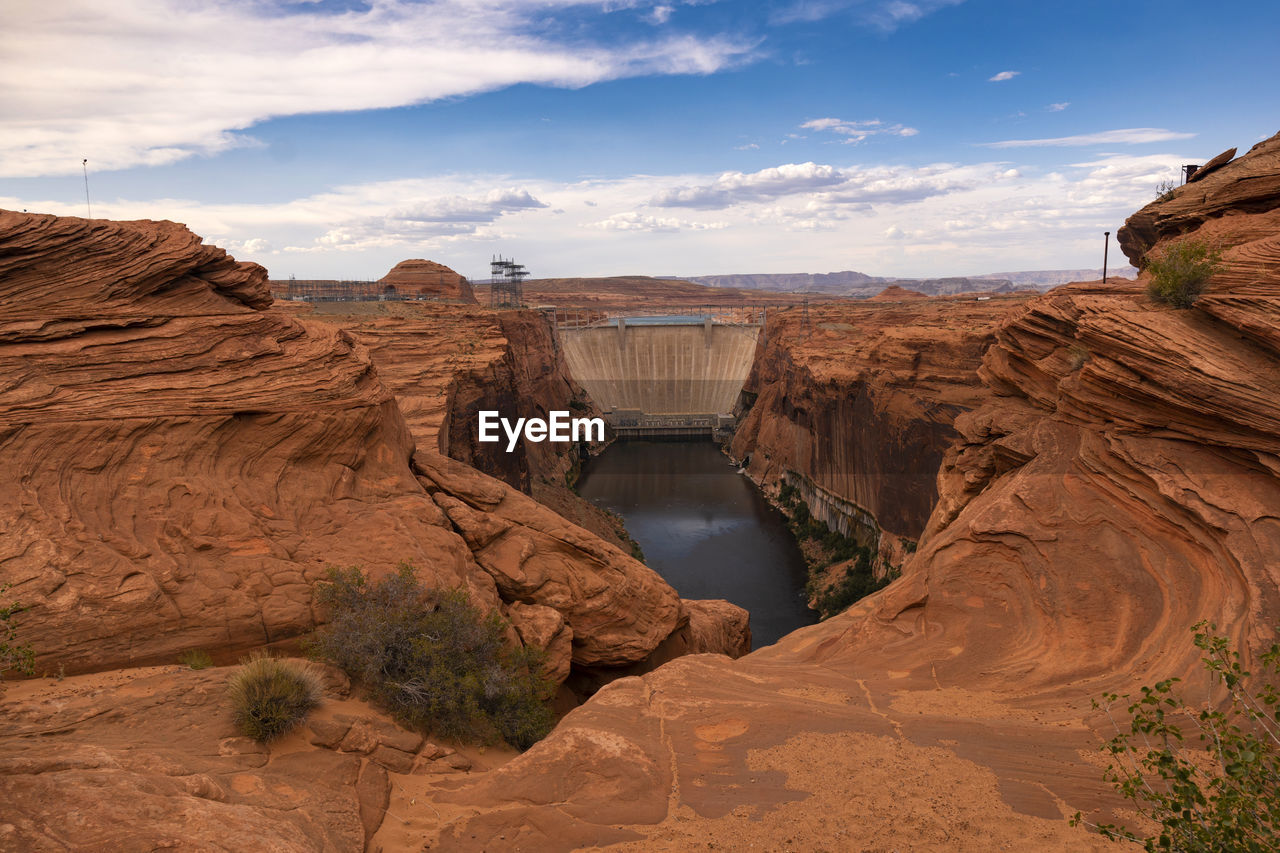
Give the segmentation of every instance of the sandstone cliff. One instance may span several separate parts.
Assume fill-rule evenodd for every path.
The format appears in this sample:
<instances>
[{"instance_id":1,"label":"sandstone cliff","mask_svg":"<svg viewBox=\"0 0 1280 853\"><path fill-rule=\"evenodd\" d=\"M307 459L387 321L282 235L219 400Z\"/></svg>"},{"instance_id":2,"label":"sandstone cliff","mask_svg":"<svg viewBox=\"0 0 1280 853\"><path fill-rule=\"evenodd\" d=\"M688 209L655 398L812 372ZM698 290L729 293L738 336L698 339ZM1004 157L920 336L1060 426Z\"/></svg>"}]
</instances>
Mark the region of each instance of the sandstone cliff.
<instances>
[{"instance_id":1,"label":"sandstone cliff","mask_svg":"<svg viewBox=\"0 0 1280 853\"><path fill-rule=\"evenodd\" d=\"M782 481L793 482L816 517L847 534L865 534L878 528L911 540L920 536L936 498L934 481L945 450L956 435L952 424L959 413L974 407L985 398L976 370L999 322L1025 304L1024 298L1012 297L984 301L925 299L902 305L836 304L810 307L807 327L798 308L771 314L767 344L757 358L745 390L755 398L738 429L730 450L737 459L748 459L750 476L770 488Z\"/></svg>"},{"instance_id":2,"label":"sandstone cliff","mask_svg":"<svg viewBox=\"0 0 1280 853\"><path fill-rule=\"evenodd\" d=\"M413 303L336 302L307 305L284 303L277 309L342 329L367 348L381 380L393 391L418 448L434 449L522 490L571 521L627 551L632 546L618 520L577 497L566 485L578 473L578 448L568 444L522 442L510 453L505 444L478 442L478 411L493 410L508 418L543 417L551 410L570 411L575 417L597 414L569 375L549 318L543 312L528 310L493 311L477 307Z\"/></svg>"}]
</instances>

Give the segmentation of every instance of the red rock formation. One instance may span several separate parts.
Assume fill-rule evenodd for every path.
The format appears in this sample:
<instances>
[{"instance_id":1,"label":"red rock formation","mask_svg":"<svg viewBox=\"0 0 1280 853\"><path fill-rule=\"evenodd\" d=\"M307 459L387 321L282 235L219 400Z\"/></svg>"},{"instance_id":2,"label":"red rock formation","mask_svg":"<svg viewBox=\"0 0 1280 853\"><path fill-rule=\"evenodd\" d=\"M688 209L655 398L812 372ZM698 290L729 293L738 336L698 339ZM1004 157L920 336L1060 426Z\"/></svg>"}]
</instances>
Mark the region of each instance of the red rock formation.
<instances>
[{"instance_id":1,"label":"red rock formation","mask_svg":"<svg viewBox=\"0 0 1280 853\"><path fill-rule=\"evenodd\" d=\"M271 749L239 735L234 727L225 684L231 669L191 670L170 666L50 680L36 680L10 687L0 706L0 798L5 804L0 849L15 851L191 849L297 851L362 850L365 838L383 819L369 807L388 796L385 771L380 789L367 780L358 790L356 782L378 767L363 755L310 747L299 730ZM347 704L335 693L328 694L320 715Z\"/></svg>"},{"instance_id":2,"label":"red rock formation","mask_svg":"<svg viewBox=\"0 0 1280 853\"><path fill-rule=\"evenodd\" d=\"M438 503L479 499L504 507L520 496L504 484L420 449L416 458L430 491L414 476L414 441L392 395L379 380L364 348L343 330L269 311L263 269L235 262L174 222L117 223L0 212L0 373L9 378L0 388L0 471L13 486L0 495L0 582L14 583L13 595L33 607L22 615L23 638L37 650L39 667L74 671L170 660L188 648L225 653L293 637L313 627L312 586L330 565L361 565L376 575L408 560L431 586L466 586L479 606L492 609L517 600L556 608L572 632L576 658L592 663L638 662L650 653L677 627L679 604L673 591L646 567L530 501L504 519L480 514L479 524L501 524L504 542L525 543L517 563L543 568L556 582L502 593L513 567L473 550Z\"/></svg>"},{"instance_id":3,"label":"red rock formation","mask_svg":"<svg viewBox=\"0 0 1280 853\"><path fill-rule=\"evenodd\" d=\"M422 817L424 832L456 849L567 849L576 845L631 842L630 849L660 850L749 841L762 847L1109 849L1111 845L1062 821L1075 810L1113 822L1119 802L1102 778L1097 746L1114 731L1089 698L1177 675L1195 692L1205 686L1190 626L1210 618L1250 657L1275 640L1280 608L1280 407L1273 389L1280 372L1280 277L1275 268L1245 272L1242 259L1271 245L1261 226L1280 197L1245 199L1249 213L1233 215L1215 199L1242 176L1253 175L1235 193L1280 179L1271 141L1193 185L1222 216L1175 198L1131 218L1126 244L1141 247L1144 228L1166 241L1197 229L1226 246L1230 268L1192 311L1156 306L1137 285L1075 285L1034 300L1002 326L981 367L986 399L956 419L957 438L939 471L939 498L918 551L897 582L842 614L734 662L704 656L681 659L641 678L616 682L566 718L548 740L487 778L446 797L471 812L448 822Z\"/></svg>"},{"instance_id":4,"label":"red rock formation","mask_svg":"<svg viewBox=\"0 0 1280 853\"><path fill-rule=\"evenodd\" d=\"M758 356L746 389L757 396L735 435L731 453L740 460L750 457L748 471L753 478L771 488L784 479L795 483L814 515L848 534L876 527L913 540L920 534L937 495L933 485L944 451L956 434L951 424L959 413L975 406L985 397L976 371L1000 321L1026 303L1023 298L1003 297L986 301L932 298L903 306L872 306L864 302L810 307L808 331L797 308L771 314L767 348Z\"/></svg>"},{"instance_id":5,"label":"red rock formation","mask_svg":"<svg viewBox=\"0 0 1280 853\"><path fill-rule=\"evenodd\" d=\"M1200 228L1208 222L1225 216L1236 217L1244 215L1263 214L1276 209L1276 200L1280 195L1280 133L1252 147L1244 157L1206 171L1204 177L1176 189L1170 198L1153 202L1130 217L1116 236L1121 248L1132 263L1141 268L1147 252L1160 241L1166 241Z\"/></svg>"},{"instance_id":6,"label":"red rock formation","mask_svg":"<svg viewBox=\"0 0 1280 853\"><path fill-rule=\"evenodd\" d=\"M470 548L477 563L492 576L504 600L549 606L560 612L572 634L574 663L613 666L642 660L676 629L680 608L680 598L657 574L522 494L476 472L467 465L430 453L418 460L418 468L426 486Z\"/></svg>"},{"instance_id":7,"label":"red rock formation","mask_svg":"<svg viewBox=\"0 0 1280 853\"><path fill-rule=\"evenodd\" d=\"M580 417L595 414L568 372L547 317L541 312L525 310L492 311L476 307L417 303L351 303L282 304L278 309L340 327L367 348L381 380L394 392L418 447L433 448L512 485L609 542L630 550L616 519L579 498L564 485L577 472L577 447L554 442L522 443L511 453L504 445L478 442L478 411L493 410L508 418L543 417L551 410L572 411Z\"/></svg>"},{"instance_id":8,"label":"red rock formation","mask_svg":"<svg viewBox=\"0 0 1280 853\"><path fill-rule=\"evenodd\" d=\"M398 294L439 298L476 303L475 295L467 279L448 267L430 260L412 259L399 262L377 283L381 285L394 287Z\"/></svg>"},{"instance_id":9,"label":"red rock formation","mask_svg":"<svg viewBox=\"0 0 1280 853\"><path fill-rule=\"evenodd\" d=\"M869 301L901 301L919 299L928 299L928 295L915 290L908 289L897 285L891 285L870 298Z\"/></svg>"}]
</instances>

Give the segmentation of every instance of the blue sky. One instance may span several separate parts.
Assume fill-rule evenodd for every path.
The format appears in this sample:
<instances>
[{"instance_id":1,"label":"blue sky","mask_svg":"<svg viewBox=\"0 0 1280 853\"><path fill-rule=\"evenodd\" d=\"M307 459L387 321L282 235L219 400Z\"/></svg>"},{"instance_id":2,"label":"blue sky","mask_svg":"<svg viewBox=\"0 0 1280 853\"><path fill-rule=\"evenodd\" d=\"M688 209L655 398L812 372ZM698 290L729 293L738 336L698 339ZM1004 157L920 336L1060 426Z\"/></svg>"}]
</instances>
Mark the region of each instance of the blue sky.
<instances>
[{"instance_id":1,"label":"blue sky","mask_svg":"<svg viewBox=\"0 0 1280 853\"><path fill-rule=\"evenodd\" d=\"M493 253L513 255L539 276L859 270L878 275L924 276L1099 265L1098 244L1185 162L1201 162L1228 147L1244 149L1280 130L1280 4L1268 0L1235 4L1228 16L1189 2L1030 2L1026 0L719 0L590 3L571 0L408 0L295 2L260 0L7 0L0 45L0 207L84 215L82 159L87 157L94 216L180 220L239 257L264 263L274 276L376 278L404 257L427 257L479 276Z\"/></svg>"}]
</instances>

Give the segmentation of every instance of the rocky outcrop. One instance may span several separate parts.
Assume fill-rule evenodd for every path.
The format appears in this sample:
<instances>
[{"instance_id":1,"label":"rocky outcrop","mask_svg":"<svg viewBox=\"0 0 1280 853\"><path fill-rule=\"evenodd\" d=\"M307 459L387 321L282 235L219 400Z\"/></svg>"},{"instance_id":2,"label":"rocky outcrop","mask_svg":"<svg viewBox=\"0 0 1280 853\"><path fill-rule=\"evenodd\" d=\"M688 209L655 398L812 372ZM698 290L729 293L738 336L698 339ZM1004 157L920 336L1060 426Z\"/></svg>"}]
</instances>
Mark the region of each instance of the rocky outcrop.
<instances>
[{"instance_id":1,"label":"rocky outcrop","mask_svg":"<svg viewBox=\"0 0 1280 853\"><path fill-rule=\"evenodd\" d=\"M504 608L517 601L551 607L563 618L577 657L589 662L630 663L644 659L676 628L679 603L673 591L645 566L485 475L419 448L415 476L413 435L362 345L344 330L271 310L261 267L237 263L176 223L95 221L0 212L0 412L0 471L11 485L0 496L0 583L13 583L12 596L32 607L21 615L22 638L36 649L39 669L76 671L172 660L183 650L200 649L225 658L242 649L288 640L314 627L312 587L329 566L360 565L375 576L411 561L429 586L464 586L482 609ZM472 516L456 524L444 510L470 501ZM479 534L493 525L504 531L490 540ZM563 647L553 632L548 647Z\"/></svg>"},{"instance_id":2,"label":"rocky outcrop","mask_svg":"<svg viewBox=\"0 0 1280 853\"><path fill-rule=\"evenodd\" d=\"M0 496L0 574L33 609L24 615L24 635L40 654L40 665L75 670L170 659L183 649L233 649L285 639L313 625L311 585L329 564L392 566L401 559L432 567L442 584L467 584L486 607L499 601L490 581L469 568L469 555L408 469L412 444L393 400L351 338L332 330L313 329L269 312L263 269L237 263L175 222L118 223L0 212L0 372L9 379L0 390L0 465L13 487Z\"/></svg>"},{"instance_id":3,"label":"rocky outcrop","mask_svg":"<svg viewBox=\"0 0 1280 853\"><path fill-rule=\"evenodd\" d=\"M630 544L615 519L577 496L565 485L577 474L579 448L568 444L521 442L509 453L505 443L478 442L478 411L489 410L511 419L545 416L551 410L569 411L576 417L597 414L569 375L548 318L542 312L526 310L492 310L436 303L345 303L287 304L278 309L342 329L367 349L381 379L394 393L418 448L434 449L504 481L609 542L629 550Z\"/></svg>"},{"instance_id":4,"label":"rocky outcrop","mask_svg":"<svg viewBox=\"0 0 1280 853\"><path fill-rule=\"evenodd\" d=\"M548 740L494 774L446 797L472 811L431 826L432 837L459 849L557 848L618 842L634 849L679 849L740 839L763 846L985 850L1005 845L1038 849L1108 849L1111 845L1063 821L1078 808L1091 820L1115 821L1123 804L1103 781L1098 745L1115 731L1089 698L1176 676L1197 696L1206 687L1191 629L1198 620L1211 619L1243 652L1246 664L1274 641L1280 616L1280 526L1280 414L1273 390L1280 363L1277 271L1255 270L1240 284L1241 260L1263 240L1264 199L1250 201L1250 213L1209 216L1176 199L1142 213L1133 232L1178 215L1221 240L1229 266L1193 310L1179 311L1154 304L1138 284L1070 286L1034 300L1000 327L979 371L984 391L954 422L957 435L940 468L938 502L901 579L842 614L734 662L711 656L685 657L640 678L615 682L566 718ZM1244 173L1268 181L1268 143L1196 183L1207 191ZM1160 240L1189 233L1172 227Z\"/></svg>"},{"instance_id":5,"label":"rocky outcrop","mask_svg":"<svg viewBox=\"0 0 1280 853\"><path fill-rule=\"evenodd\" d=\"M919 536L936 499L935 478L945 450L955 436L953 423L958 414L978 405L987 395L978 382L977 367L1001 320L1026 303L1021 297L986 300L915 299L908 306L851 304L810 307L808 326L797 308L771 314L767 346L758 356L745 390L755 399L739 426L730 451L737 459L749 459L747 471L769 489L784 481L794 484L816 517L847 534L866 534L877 527L910 540Z\"/></svg>"},{"instance_id":6,"label":"rocky outcrop","mask_svg":"<svg viewBox=\"0 0 1280 853\"><path fill-rule=\"evenodd\" d=\"M356 780L372 777L373 761L358 752L343 753L308 747L300 730L271 748L238 735L225 692L229 669L192 670L170 666L56 680L37 680L9 688L0 701L0 797L5 802L0 848L9 851L148 850L179 846L209 850L360 851L383 817L371 807L388 795L385 771L379 788L370 780L358 789ZM341 703L340 697L330 693L325 704Z\"/></svg>"},{"instance_id":7,"label":"rocky outcrop","mask_svg":"<svg viewBox=\"0 0 1280 853\"><path fill-rule=\"evenodd\" d=\"M422 259L411 259L400 262L378 281L379 285L393 287L398 294L416 297L429 297L475 303L476 299L471 286L467 279L450 268L433 261Z\"/></svg>"},{"instance_id":8,"label":"rocky outcrop","mask_svg":"<svg viewBox=\"0 0 1280 853\"><path fill-rule=\"evenodd\" d=\"M1121 248L1132 263L1141 268L1147 253L1160 241L1167 241L1201 228L1208 222L1228 216L1233 218L1274 212L1280 202L1280 133L1252 147L1245 156L1197 174L1198 179L1174 190L1170 197L1153 202L1131 216L1116 235ZM1209 232L1201 235L1212 241L1216 234Z\"/></svg>"},{"instance_id":9,"label":"rocky outcrop","mask_svg":"<svg viewBox=\"0 0 1280 853\"><path fill-rule=\"evenodd\" d=\"M425 486L466 541L477 563L493 578L504 600L549 606L561 614L572 633L573 661L578 664L615 666L642 660L675 630L680 609L679 597L655 572L524 495L445 457L429 454L418 459L418 469Z\"/></svg>"}]
</instances>

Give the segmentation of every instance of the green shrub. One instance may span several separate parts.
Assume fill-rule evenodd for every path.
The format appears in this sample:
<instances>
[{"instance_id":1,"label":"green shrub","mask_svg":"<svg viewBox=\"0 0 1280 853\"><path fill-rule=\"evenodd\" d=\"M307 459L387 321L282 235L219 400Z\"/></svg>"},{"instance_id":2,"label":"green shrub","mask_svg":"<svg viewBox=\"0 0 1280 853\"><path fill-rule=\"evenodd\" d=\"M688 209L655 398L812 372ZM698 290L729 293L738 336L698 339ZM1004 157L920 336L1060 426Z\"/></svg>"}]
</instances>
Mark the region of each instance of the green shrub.
<instances>
[{"instance_id":1,"label":"green shrub","mask_svg":"<svg viewBox=\"0 0 1280 853\"><path fill-rule=\"evenodd\" d=\"M470 602L465 589L425 589L407 564L381 581L371 583L359 568L330 569L328 582L317 587L317 600L329 610L329 623L316 633L311 650L336 664L368 687L375 699L408 725L458 740L489 742L501 739L519 748L526 749L549 732L554 720L548 704L553 684L542 676L543 653L533 649L509 649L505 643L506 624L498 613L484 614Z\"/></svg>"},{"instance_id":2,"label":"green shrub","mask_svg":"<svg viewBox=\"0 0 1280 853\"><path fill-rule=\"evenodd\" d=\"M1143 838L1129 829L1110 824L1095 826L1105 837L1141 842L1147 851L1231 851L1251 853L1280 850L1280 644L1274 644L1259 658L1263 669L1256 678L1242 667L1239 655L1210 623L1195 625L1195 641L1211 680L1223 701L1194 707L1175 693L1176 677L1141 689L1139 698L1106 694L1102 703L1093 702L1111 715L1114 703L1127 701L1128 723L1123 726L1112 717L1117 734L1101 747L1113 760L1104 778L1136 806L1140 815L1160 827L1157 833ZM1187 726L1196 743L1189 743L1182 730ZM1078 812L1072 824L1083 822Z\"/></svg>"},{"instance_id":3,"label":"green shrub","mask_svg":"<svg viewBox=\"0 0 1280 853\"><path fill-rule=\"evenodd\" d=\"M27 608L23 605L15 602L7 605L0 604L0 677L7 671L12 670L29 675L34 673L34 652L28 645L17 643L17 633L11 623L13 617ZM0 595L5 594L9 588L7 584L0 587Z\"/></svg>"},{"instance_id":4,"label":"green shrub","mask_svg":"<svg viewBox=\"0 0 1280 853\"><path fill-rule=\"evenodd\" d=\"M212 659L208 652L201 650L188 650L180 654L178 658L179 664L186 666L192 670L201 670L209 667L213 665Z\"/></svg>"},{"instance_id":5,"label":"green shrub","mask_svg":"<svg viewBox=\"0 0 1280 853\"><path fill-rule=\"evenodd\" d=\"M860 599L886 586L892 577L876 578L873 567L873 552L864 546L856 546L856 561L846 569L845 576L815 596L815 606L824 620L841 612Z\"/></svg>"},{"instance_id":6,"label":"green shrub","mask_svg":"<svg viewBox=\"0 0 1280 853\"><path fill-rule=\"evenodd\" d=\"M1146 270L1152 275L1147 290L1154 299L1177 308L1189 308L1207 287L1210 279L1222 269L1221 252L1198 240L1187 238L1171 245L1158 257L1148 259Z\"/></svg>"},{"instance_id":7,"label":"green shrub","mask_svg":"<svg viewBox=\"0 0 1280 853\"><path fill-rule=\"evenodd\" d=\"M310 711L319 705L323 691L320 677L312 665L272 657L260 651L244 660L242 666L230 679L228 685L236 728L246 736L260 742L269 741L287 732L303 720Z\"/></svg>"},{"instance_id":8,"label":"green shrub","mask_svg":"<svg viewBox=\"0 0 1280 853\"><path fill-rule=\"evenodd\" d=\"M1155 193L1157 202L1167 201L1172 198L1178 188L1178 184L1172 180L1162 180L1157 184Z\"/></svg>"}]
</instances>

